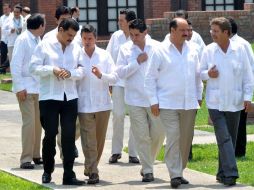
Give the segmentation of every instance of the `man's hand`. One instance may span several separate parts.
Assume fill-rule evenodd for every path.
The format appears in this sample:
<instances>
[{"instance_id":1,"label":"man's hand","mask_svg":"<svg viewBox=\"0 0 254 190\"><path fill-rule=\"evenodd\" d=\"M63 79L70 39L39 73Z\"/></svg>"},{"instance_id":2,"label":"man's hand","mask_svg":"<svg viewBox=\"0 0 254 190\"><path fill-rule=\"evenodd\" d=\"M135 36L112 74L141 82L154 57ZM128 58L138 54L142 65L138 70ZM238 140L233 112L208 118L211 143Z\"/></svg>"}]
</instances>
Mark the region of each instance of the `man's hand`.
<instances>
[{"instance_id":1,"label":"man's hand","mask_svg":"<svg viewBox=\"0 0 254 190\"><path fill-rule=\"evenodd\" d=\"M56 67L54 67L53 72L55 76L59 79L63 79L63 80L67 78L70 78L71 76L70 70L69 72L68 70L62 68Z\"/></svg>"},{"instance_id":2,"label":"man's hand","mask_svg":"<svg viewBox=\"0 0 254 190\"><path fill-rule=\"evenodd\" d=\"M138 55L140 56L137 57L137 61L140 65L141 64L147 60L148 58L147 54L145 52Z\"/></svg>"},{"instance_id":3,"label":"man's hand","mask_svg":"<svg viewBox=\"0 0 254 190\"><path fill-rule=\"evenodd\" d=\"M16 94L18 101L25 101L27 97L27 91L25 90L23 90L16 93Z\"/></svg>"},{"instance_id":4,"label":"man's hand","mask_svg":"<svg viewBox=\"0 0 254 190\"><path fill-rule=\"evenodd\" d=\"M245 111L246 113L251 111L251 101L244 101L244 105Z\"/></svg>"},{"instance_id":5,"label":"man's hand","mask_svg":"<svg viewBox=\"0 0 254 190\"><path fill-rule=\"evenodd\" d=\"M159 117L159 104L155 104L151 106L151 111L153 115L157 117L158 115Z\"/></svg>"},{"instance_id":6,"label":"man's hand","mask_svg":"<svg viewBox=\"0 0 254 190\"><path fill-rule=\"evenodd\" d=\"M92 72L96 77L97 75L97 78L101 79L102 75L102 74L99 69L95 66L92 66Z\"/></svg>"},{"instance_id":7,"label":"man's hand","mask_svg":"<svg viewBox=\"0 0 254 190\"><path fill-rule=\"evenodd\" d=\"M209 77L212 78L217 78L219 75L219 73L216 67L216 65L214 65L208 72Z\"/></svg>"}]
</instances>

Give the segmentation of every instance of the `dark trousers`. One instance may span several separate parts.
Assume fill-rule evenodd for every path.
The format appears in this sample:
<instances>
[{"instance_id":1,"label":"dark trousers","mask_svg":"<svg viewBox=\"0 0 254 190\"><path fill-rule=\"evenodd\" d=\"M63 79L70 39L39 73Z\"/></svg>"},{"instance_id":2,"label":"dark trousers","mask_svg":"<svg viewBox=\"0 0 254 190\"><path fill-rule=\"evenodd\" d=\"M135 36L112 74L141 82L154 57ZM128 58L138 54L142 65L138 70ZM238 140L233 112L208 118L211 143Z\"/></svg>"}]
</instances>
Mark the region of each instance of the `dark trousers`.
<instances>
[{"instance_id":1,"label":"dark trousers","mask_svg":"<svg viewBox=\"0 0 254 190\"><path fill-rule=\"evenodd\" d=\"M1 62L0 66L2 67L3 66L8 66L7 54L8 52L7 44L5 44L2 40L1 42L1 49L0 47L1 51Z\"/></svg>"},{"instance_id":2,"label":"dark trousers","mask_svg":"<svg viewBox=\"0 0 254 190\"><path fill-rule=\"evenodd\" d=\"M235 152L235 156L239 157L244 156L245 156L246 152L246 147L247 139L246 132L246 128L247 112L246 114L245 110L242 110L241 112L239 125L238 127L238 131L236 145Z\"/></svg>"},{"instance_id":3,"label":"dark trousers","mask_svg":"<svg viewBox=\"0 0 254 190\"><path fill-rule=\"evenodd\" d=\"M225 112L213 109L209 109L209 114L214 126L216 138L219 151L219 166L217 176L224 177L238 177L238 171L235 156L235 147L237 135L238 126L240 118L240 111L234 112Z\"/></svg>"},{"instance_id":4,"label":"dark trousers","mask_svg":"<svg viewBox=\"0 0 254 190\"><path fill-rule=\"evenodd\" d=\"M64 159L63 161L64 173L63 178L65 179L75 177L75 173L73 171L73 167L75 156L74 152L75 146L75 136L77 113L77 99L67 101L65 96L64 101L49 100L41 101L39 102L40 110L40 117L42 126L45 132L45 135L42 144L42 154L44 169L45 173L52 173L54 169L55 160L54 159L56 152L55 145L56 147L56 136L58 132L59 117L60 115L61 136L62 150Z\"/></svg>"}]
</instances>

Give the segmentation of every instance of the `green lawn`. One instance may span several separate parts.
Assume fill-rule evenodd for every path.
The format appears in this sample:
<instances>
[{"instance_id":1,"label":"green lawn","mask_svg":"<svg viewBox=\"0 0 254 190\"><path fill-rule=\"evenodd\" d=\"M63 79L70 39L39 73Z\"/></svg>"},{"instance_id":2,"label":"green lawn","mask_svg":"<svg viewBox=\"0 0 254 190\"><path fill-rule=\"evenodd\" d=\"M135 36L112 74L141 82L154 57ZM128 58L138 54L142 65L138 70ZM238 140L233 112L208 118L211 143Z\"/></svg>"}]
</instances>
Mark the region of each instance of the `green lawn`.
<instances>
[{"instance_id":1,"label":"green lawn","mask_svg":"<svg viewBox=\"0 0 254 190\"><path fill-rule=\"evenodd\" d=\"M217 153L218 149L216 144L208 144L204 145L193 145L193 160L189 162L187 167L194 170L206 173L213 175L216 175L217 168L218 162L217 158L218 154ZM253 167L254 163L254 142L249 142L247 145L247 150L246 157L237 159L237 163L239 172L240 179L239 177L238 182L249 185L254 186L254 171ZM158 160L163 161L164 159L164 148L163 146L157 158Z\"/></svg>"},{"instance_id":2,"label":"green lawn","mask_svg":"<svg viewBox=\"0 0 254 190\"><path fill-rule=\"evenodd\" d=\"M12 85L13 84L1 84L1 80L5 78L11 78L11 77L10 73L6 73L8 74L0 74L0 90L11 91Z\"/></svg>"},{"instance_id":3,"label":"green lawn","mask_svg":"<svg viewBox=\"0 0 254 190\"><path fill-rule=\"evenodd\" d=\"M48 190L51 188L47 188L42 186L38 184L33 183L15 176L12 175L2 171L0 171L0 189L3 190Z\"/></svg>"},{"instance_id":4,"label":"green lawn","mask_svg":"<svg viewBox=\"0 0 254 190\"><path fill-rule=\"evenodd\" d=\"M214 132L214 127L210 125L203 125L201 126L195 126L195 129L209 132ZM247 134L254 134L254 125L247 125Z\"/></svg>"}]
</instances>

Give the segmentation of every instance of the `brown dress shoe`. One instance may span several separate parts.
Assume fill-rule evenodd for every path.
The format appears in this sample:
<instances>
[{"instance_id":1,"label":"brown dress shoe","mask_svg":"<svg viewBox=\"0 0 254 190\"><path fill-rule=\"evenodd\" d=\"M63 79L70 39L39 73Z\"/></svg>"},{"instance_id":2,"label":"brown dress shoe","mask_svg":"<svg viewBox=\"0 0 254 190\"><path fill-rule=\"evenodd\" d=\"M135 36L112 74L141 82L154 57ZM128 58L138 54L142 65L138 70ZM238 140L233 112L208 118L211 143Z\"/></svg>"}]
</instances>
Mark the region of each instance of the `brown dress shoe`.
<instances>
[{"instance_id":1,"label":"brown dress shoe","mask_svg":"<svg viewBox=\"0 0 254 190\"><path fill-rule=\"evenodd\" d=\"M99 183L99 175L96 173L92 173L89 177L87 184L95 184Z\"/></svg>"},{"instance_id":2,"label":"brown dress shoe","mask_svg":"<svg viewBox=\"0 0 254 190\"><path fill-rule=\"evenodd\" d=\"M117 160L121 158L121 154L112 154L112 155L109 160L109 163L116 163L119 161Z\"/></svg>"}]
</instances>

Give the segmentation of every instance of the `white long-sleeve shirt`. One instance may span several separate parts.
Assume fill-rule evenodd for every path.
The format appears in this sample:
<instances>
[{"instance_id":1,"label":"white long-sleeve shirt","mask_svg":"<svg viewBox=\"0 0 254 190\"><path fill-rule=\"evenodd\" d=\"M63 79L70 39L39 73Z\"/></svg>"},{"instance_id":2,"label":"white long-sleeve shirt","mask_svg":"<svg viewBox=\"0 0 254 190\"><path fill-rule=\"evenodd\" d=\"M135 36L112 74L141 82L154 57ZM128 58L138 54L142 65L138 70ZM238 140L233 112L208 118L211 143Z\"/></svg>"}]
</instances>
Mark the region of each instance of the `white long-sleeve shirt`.
<instances>
[{"instance_id":1,"label":"white long-sleeve shirt","mask_svg":"<svg viewBox=\"0 0 254 190\"><path fill-rule=\"evenodd\" d=\"M92 113L102 111L111 110L112 108L111 98L109 92L109 84L117 82L117 75L113 72L115 67L113 60L111 56L107 51L102 49L96 46L95 49L91 57L88 56L84 50L82 50L82 54L81 58L79 62L83 67L85 71L84 76L78 83L78 97L79 95L78 104L78 113ZM102 73L101 79L97 78L92 72L92 66L96 66Z\"/></svg>"},{"instance_id":2,"label":"white long-sleeve shirt","mask_svg":"<svg viewBox=\"0 0 254 190\"><path fill-rule=\"evenodd\" d=\"M44 40L37 46L33 55L31 59L30 67L30 71L36 75L40 76L40 85L39 100L50 100L48 99L63 101L65 93L67 100L71 100L77 98L78 98L77 90L76 85L76 80L80 79L83 75L83 69L80 67L78 67L79 60L81 55L81 49L76 43L72 43L67 46L63 52L61 43L57 40L56 36L51 38ZM64 80L63 79L59 79L54 75L53 71L54 67L64 68L70 71L71 77Z\"/></svg>"},{"instance_id":3,"label":"white long-sleeve shirt","mask_svg":"<svg viewBox=\"0 0 254 190\"><path fill-rule=\"evenodd\" d=\"M159 108L164 109L182 109L186 110L199 108L198 100L202 100L202 95L203 87L202 82L200 78L200 64L197 51L192 49L192 42L184 42L181 54L174 45L169 40L168 43L162 43L162 46L157 49L152 55L150 60L145 78L145 91L148 97L149 97L150 105L159 104Z\"/></svg>"},{"instance_id":4,"label":"white long-sleeve shirt","mask_svg":"<svg viewBox=\"0 0 254 190\"><path fill-rule=\"evenodd\" d=\"M40 41L40 37L37 37L32 34L29 30L26 30L17 38L14 47L12 60L10 65L11 69L11 73L13 82L13 92L17 93L18 92L24 90L25 90L29 93L33 93L38 94L39 92L39 77L32 74L29 70L29 64L31 60L32 55L37 45Z\"/></svg>"},{"instance_id":5,"label":"white long-sleeve shirt","mask_svg":"<svg viewBox=\"0 0 254 190\"><path fill-rule=\"evenodd\" d=\"M7 40L8 36L8 24L10 19L12 19L13 15L10 13L8 16L4 15L1 16L0 19L1 37L1 41L3 41L6 45L8 42L8 38Z\"/></svg>"},{"instance_id":6,"label":"white long-sleeve shirt","mask_svg":"<svg viewBox=\"0 0 254 190\"><path fill-rule=\"evenodd\" d=\"M8 22L6 26L8 36L7 34L7 46L9 47L13 47L15 42L17 38L21 33L21 32L23 25L23 18L21 15L19 19L17 19L14 17L13 17L9 19L8 18ZM15 30L12 34L11 31L12 29L16 29Z\"/></svg>"},{"instance_id":7,"label":"white long-sleeve shirt","mask_svg":"<svg viewBox=\"0 0 254 190\"><path fill-rule=\"evenodd\" d=\"M108 44L106 49L111 55L113 59L115 64L116 64L118 55L120 50L120 47L127 42L129 42L131 40L130 37L125 38L127 37L126 36L122 30L117 30L119 31L114 32L111 37ZM119 86L124 87L124 80L121 80L121 79L113 86Z\"/></svg>"},{"instance_id":8,"label":"white long-sleeve shirt","mask_svg":"<svg viewBox=\"0 0 254 190\"><path fill-rule=\"evenodd\" d=\"M253 92L254 84L253 75L249 61L246 53L242 45L237 42L230 41L230 43L226 53L223 52L216 42L208 45L205 49L201 61L201 76L202 80L207 80L206 93L206 101L208 109L216 109L220 111L233 111L231 112L242 110L244 107L244 101L251 101ZM216 78L209 78L208 71L215 65L220 75Z\"/></svg>"},{"instance_id":9,"label":"white long-sleeve shirt","mask_svg":"<svg viewBox=\"0 0 254 190\"><path fill-rule=\"evenodd\" d=\"M235 41L243 45L245 50L246 50L247 55L252 68L253 74L254 72L254 56L253 51L251 45L248 41L241 37L236 34L235 35L231 37L231 41Z\"/></svg>"},{"instance_id":10,"label":"white long-sleeve shirt","mask_svg":"<svg viewBox=\"0 0 254 190\"><path fill-rule=\"evenodd\" d=\"M144 92L144 85L145 71L146 73L148 63L152 50L155 46L157 47L160 43L157 41L150 39L146 39L144 50L142 51L138 46L134 45L132 41L130 41L122 46L119 53L117 61L117 73L119 77L125 79L125 100L126 104L134 106L145 107L150 107L150 104L148 99L145 93ZM142 53L144 53L145 52L148 56L148 60L140 64L137 61L138 56Z\"/></svg>"}]
</instances>

